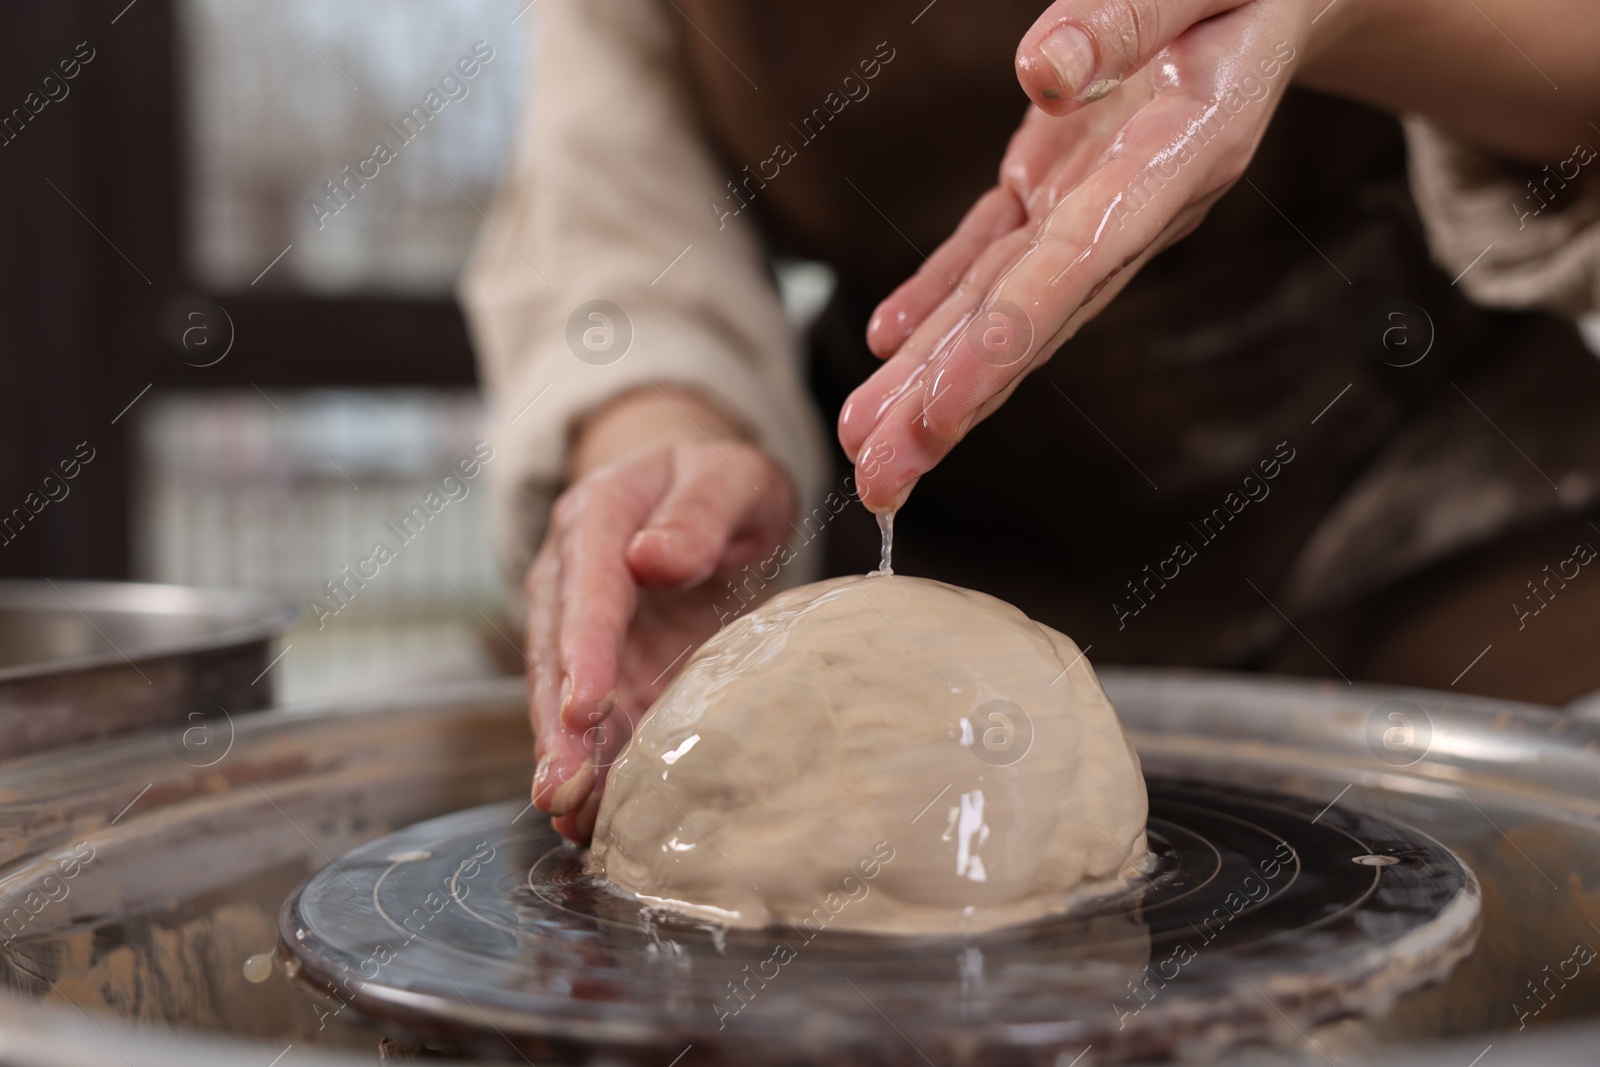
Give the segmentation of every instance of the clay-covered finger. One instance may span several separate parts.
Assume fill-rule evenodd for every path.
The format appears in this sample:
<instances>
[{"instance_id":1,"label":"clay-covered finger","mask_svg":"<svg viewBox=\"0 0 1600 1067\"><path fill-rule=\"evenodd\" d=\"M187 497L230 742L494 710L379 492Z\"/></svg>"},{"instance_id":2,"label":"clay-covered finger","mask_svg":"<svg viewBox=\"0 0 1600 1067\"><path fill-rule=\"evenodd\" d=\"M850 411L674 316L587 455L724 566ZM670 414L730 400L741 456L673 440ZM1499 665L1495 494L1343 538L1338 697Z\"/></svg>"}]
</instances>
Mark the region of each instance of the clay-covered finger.
<instances>
[{"instance_id":1,"label":"clay-covered finger","mask_svg":"<svg viewBox=\"0 0 1600 1067\"><path fill-rule=\"evenodd\" d=\"M585 796L576 806L566 806L552 824L561 834L582 845L590 839L602 800L610 767L616 762L632 735L635 720L641 712L618 708L586 732L585 738L591 752L587 765L592 774L585 782Z\"/></svg>"},{"instance_id":2,"label":"clay-covered finger","mask_svg":"<svg viewBox=\"0 0 1600 1067\"><path fill-rule=\"evenodd\" d=\"M570 840L580 845L588 843L592 836L603 796L599 788L588 793L582 805L551 820L553 828Z\"/></svg>"},{"instance_id":3,"label":"clay-covered finger","mask_svg":"<svg viewBox=\"0 0 1600 1067\"><path fill-rule=\"evenodd\" d=\"M532 801L543 810L559 814L576 806L572 794L586 791L583 780L589 755L581 737L563 725L560 713L560 662L557 638L560 624L559 557L548 544L536 561L525 584L529 608L527 649L530 714L535 740L536 769L532 789Z\"/></svg>"}]
</instances>

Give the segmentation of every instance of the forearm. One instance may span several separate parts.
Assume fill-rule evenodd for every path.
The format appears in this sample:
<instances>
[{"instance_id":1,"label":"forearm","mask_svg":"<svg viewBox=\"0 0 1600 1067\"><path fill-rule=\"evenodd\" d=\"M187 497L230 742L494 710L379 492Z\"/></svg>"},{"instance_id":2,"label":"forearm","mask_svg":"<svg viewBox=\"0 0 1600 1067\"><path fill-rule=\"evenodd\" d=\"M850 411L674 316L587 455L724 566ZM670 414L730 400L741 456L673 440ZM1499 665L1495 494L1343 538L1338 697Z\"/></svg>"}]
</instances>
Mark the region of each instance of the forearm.
<instances>
[{"instance_id":1,"label":"forearm","mask_svg":"<svg viewBox=\"0 0 1600 1067\"><path fill-rule=\"evenodd\" d=\"M1590 124L1600 113L1600 13L1593 0L1336 0L1318 14L1297 83L1317 90L1347 97L1390 111L1422 114L1440 127L1496 153L1538 164L1565 157L1580 140L1595 143L1600 135Z\"/></svg>"}]
</instances>

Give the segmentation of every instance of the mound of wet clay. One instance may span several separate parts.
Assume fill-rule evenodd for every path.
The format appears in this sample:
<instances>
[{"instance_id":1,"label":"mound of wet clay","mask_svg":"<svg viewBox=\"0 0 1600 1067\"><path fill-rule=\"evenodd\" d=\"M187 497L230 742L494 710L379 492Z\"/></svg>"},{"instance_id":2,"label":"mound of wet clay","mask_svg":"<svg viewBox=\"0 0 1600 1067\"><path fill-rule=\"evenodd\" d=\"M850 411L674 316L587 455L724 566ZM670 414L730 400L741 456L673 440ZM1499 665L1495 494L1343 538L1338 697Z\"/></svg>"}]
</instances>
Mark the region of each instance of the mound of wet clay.
<instances>
[{"instance_id":1,"label":"mound of wet clay","mask_svg":"<svg viewBox=\"0 0 1600 1067\"><path fill-rule=\"evenodd\" d=\"M728 925L911 934L978 932L1067 910L1076 900L1121 888L1145 856L1146 794L1138 760L1092 668L1072 640L989 595L915 577L877 575L830 580L788 591L718 632L694 655L646 716L611 772L594 835L590 869L645 903Z\"/></svg>"}]
</instances>

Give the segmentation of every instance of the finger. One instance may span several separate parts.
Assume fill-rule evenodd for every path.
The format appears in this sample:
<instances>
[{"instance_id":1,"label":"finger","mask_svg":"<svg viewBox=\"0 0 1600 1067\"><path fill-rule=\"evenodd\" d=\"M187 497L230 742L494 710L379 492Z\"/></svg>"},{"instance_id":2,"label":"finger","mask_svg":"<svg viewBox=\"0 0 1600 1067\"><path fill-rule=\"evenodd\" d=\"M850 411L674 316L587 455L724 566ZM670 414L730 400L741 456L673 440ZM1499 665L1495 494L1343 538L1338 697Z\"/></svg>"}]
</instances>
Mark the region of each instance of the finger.
<instances>
[{"instance_id":1,"label":"finger","mask_svg":"<svg viewBox=\"0 0 1600 1067\"><path fill-rule=\"evenodd\" d=\"M568 729L582 732L606 716L614 699L621 648L638 598L634 576L626 561L627 547L664 491L670 474L669 451L660 449L591 477L581 490L564 498L557 508L561 552L560 601L562 610L557 640L562 672L561 721Z\"/></svg>"},{"instance_id":2,"label":"finger","mask_svg":"<svg viewBox=\"0 0 1600 1067\"><path fill-rule=\"evenodd\" d=\"M593 740L590 762L595 772L593 782L581 804L564 810L561 816L551 820L556 830L578 844L586 844L591 837L603 798L605 785L610 769L620 756L632 734L638 713L630 713L620 709L587 733Z\"/></svg>"},{"instance_id":3,"label":"finger","mask_svg":"<svg viewBox=\"0 0 1600 1067\"><path fill-rule=\"evenodd\" d=\"M1013 135L1001 164L1000 183L1010 189L1026 209L1029 218L1039 219L1059 197L1052 197L1045 187L1070 189L1122 149L1118 134L1123 124L1171 81L1166 75L1159 79L1138 79L1095 108L1066 119L1030 107L1018 131Z\"/></svg>"},{"instance_id":4,"label":"finger","mask_svg":"<svg viewBox=\"0 0 1600 1067\"><path fill-rule=\"evenodd\" d=\"M880 359L893 354L932 310L940 304L982 252L997 238L1021 225L1025 218L1022 206L1007 189L996 187L980 198L962 220L953 234L942 243L913 276L894 290L874 311L867 328L867 345Z\"/></svg>"},{"instance_id":5,"label":"finger","mask_svg":"<svg viewBox=\"0 0 1600 1067\"><path fill-rule=\"evenodd\" d=\"M792 497L787 483L758 451L735 441L707 447L682 447L672 450L670 479L665 494L627 547L626 560L635 577L643 584L665 587L697 586L711 577L723 560L736 533L752 521L752 512L762 512L753 520L768 528L792 512ZM781 506L784 516L775 514Z\"/></svg>"},{"instance_id":6,"label":"finger","mask_svg":"<svg viewBox=\"0 0 1600 1067\"><path fill-rule=\"evenodd\" d=\"M1195 110L1205 106L1176 94L1152 101L1124 131L1125 152L1089 176L1049 214L1028 246L1006 270L991 296L964 323L958 343L949 343L928 323L928 338L910 338L905 348L936 347L938 353L914 388L904 389L866 439L862 450L893 455L896 462L857 474L862 501L874 511L897 507L911 488L980 419L995 410L1025 376L1118 292L1149 257L1196 223L1205 210L1237 176L1252 137L1251 124L1242 123L1225 134L1235 144L1209 146L1133 211L1127 196L1170 147L1170 130L1183 129ZM999 323L1031 335L1027 344L1013 343L1025 356L1014 361L982 358L986 347L972 332L994 328L996 313L1011 321Z\"/></svg>"},{"instance_id":7,"label":"finger","mask_svg":"<svg viewBox=\"0 0 1600 1067\"><path fill-rule=\"evenodd\" d=\"M1020 85L1035 105L1052 115L1062 115L1108 95L1124 80L1133 76L1190 27L1210 17L1240 6L1247 0L1055 0L1023 36L1014 59Z\"/></svg>"},{"instance_id":8,"label":"finger","mask_svg":"<svg viewBox=\"0 0 1600 1067\"><path fill-rule=\"evenodd\" d=\"M1115 268L1053 334L1041 344L1032 320L1000 293L980 308L967 332L967 344L940 363L928 386L920 423L930 437L954 444L1004 402L1027 375L1050 358L1082 325L1101 311L1153 257L1192 231L1226 189L1221 189L1182 209L1135 258ZM1017 363L1009 365L1003 357L1010 351L1017 352ZM975 367L967 357L975 355L987 369ZM981 330L986 339L977 341Z\"/></svg>"},{"instance_id":9,"label":"finger","mask_svg":"<svg viewBox=\"0 0 1600 1067\"><path fill-rule=\"evenodd\" d=\"M543 810L562 814L576 804L573 794L587 791L583 781L588 754L581 737L563 725L560 715L560 667L557 641L560 613L559 582L559 558L553 545L546 544L525 582L529 607L528 644L528 686L537 765L532 788L532 801Z\"/></svg>"},{"instance_id":10,"label":"finger","mask_svg":"<svg viewBox=\"0 0 1600 1067\"><path fill-rule=\"evenodd\" d=\"M601 790L595 789L587 795L583 803L575 810L552 819L552 827L573 842L580 845L587 844L591 839L602 800Z\"/></svg>"},{"instance_id":11,"label":"finger","mask_svg":"<svg viewBox=\"0 0 1600 1067\"><path fill-rule=\"evenodd\" d=\"M1060 121L1031 108L1009 146L1001 171L1001 183L1027 211L1014 216L1017 225L1006 231L995 231L958 286L946 290L941 302L902 343L895 357L853 393L841 411L838 434L847 454L860 461L864 444L887 410L885 401L905 391L910 376L919 370L931 376L928 360L937 347L954 342L965 317L972 315L1004 269L1018 257L1032 237L1034 226L1026 224L1027 217L1042 218L1088 174L1109 162L1121 146L1118 130L1139 107L1149 102L1151 92L1123 92L1116 105L1099 108L1086 118ZM985 338L997 337L991 323Z\"/></svg>"},{"instance_id":12,"label":"finger","mask_svg":"<svg viewBox=\"0 0 1600 1067\"><path fill-rule=\"evenodd\" d=\"M863 446L862 457L885 455L893 462L857 465L857 482L863 504L873 512L893 511L901 507L921 476L933 468L978 424L1000 407L1027 374L1115 296L1131 277L1133 272L1160 249L1153 245L1112 285L1107 285L1090 303L1083 306L1056 338L1035 349L1038 356L993 375L999 383L975 408L965 409L956 425L942 424L929 417L931 406L951 388L951 383L965 384L961 374L968 350L965 344L955 346L916 391L908 391L897 406L888 413ZM1014 306L1007 314L986 306L969 329L1011 331L1016 320Z\"/></svg>"},{"instance_id":13,"label":"finger","mask_svg":"<svg viewBox=\"0 0 1600 1067\"><path fill-rule=\"evenodd\" d=\"M942 303L929 315L895 355L854 390L841 410L838 433L842 445L859 466L865 452L864 445L888 412L936 376L945 350L963 342L972 315L1004 270L1025 250L1031 238L1031 230L1018 229L993 243L983 252L960 286L949 292ZM991 334L978 334L977 340L993 340Z\"/></svg>"},{"instance_id":14,"label":"finger","mask_svg":"<svg viewBox=\"0 0 1600 1067\"><path fill-rule=\"evenodd\" d=\"M839 441L846 454L858 469L866 460L868 438L889 412L908 392L920 388L930 362L930 353L909 350L903 345L902 350L883 364L853 391L842 406L836 428Z\"/></svg>"}]
</instances>

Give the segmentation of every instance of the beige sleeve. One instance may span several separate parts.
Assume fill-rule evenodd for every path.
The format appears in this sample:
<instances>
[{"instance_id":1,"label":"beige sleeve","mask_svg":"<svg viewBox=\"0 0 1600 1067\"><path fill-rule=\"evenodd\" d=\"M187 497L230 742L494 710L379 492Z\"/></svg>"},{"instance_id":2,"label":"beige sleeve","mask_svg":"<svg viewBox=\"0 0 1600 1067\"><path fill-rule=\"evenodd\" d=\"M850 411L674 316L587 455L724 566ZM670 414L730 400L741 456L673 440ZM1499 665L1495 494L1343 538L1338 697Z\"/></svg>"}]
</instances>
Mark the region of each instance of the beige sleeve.
<instances>
[{"instance_id":1,"label":"beige sleeve","mask_svg":"<svg viewBox=\"0 0 1600 1067\"><path fill-rule=\"evenodd\" d=\"M549 506L563 485L570 429L586 413L623 392L669 382L700 390L741 420L795 479L803 507L820 497L825 461L822 430L802 380L800 351L749 218L716 218L707 203L726 192L690 100L671 11L656 0L544 0L515 159L478 237L460 289L489 401L488 434L496 453L489 466L494 530L509 584L516 589L543 535ZM609 300L622 314L591 319L584 305Z\"/></svg>"},{"instance_id":2,"label":"beige sleeve","mask_svg":"<svg viewBox=\"0 0 1600 1067\"><path fill-rule=\"evenodd\" d=\"M1567 159L1553 162L1544 170L1503 160L1466 144L1416 115L1404 119L1409 155L1411 186L1423 219L1435 261L1478 303L1507 309L1544 308L1575 316L1600 309L1600 163L1593 145L1600 145L1600 135L1575 146Z\"/></svg>"}]
</instances>

